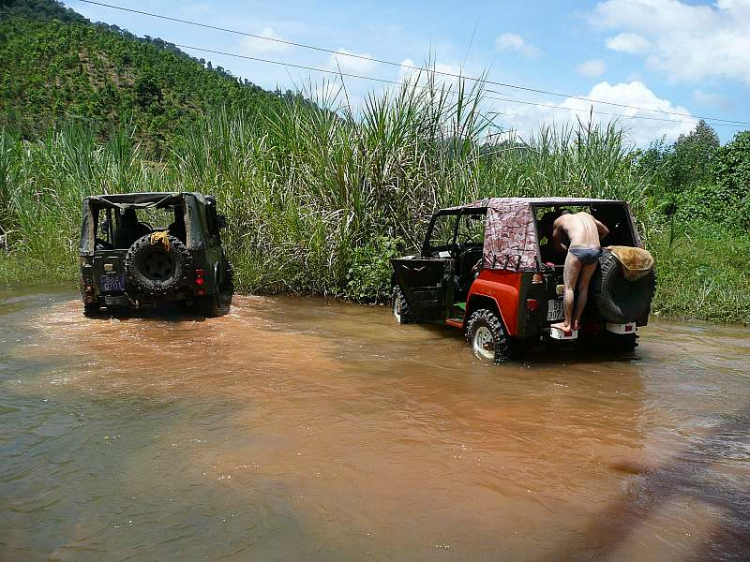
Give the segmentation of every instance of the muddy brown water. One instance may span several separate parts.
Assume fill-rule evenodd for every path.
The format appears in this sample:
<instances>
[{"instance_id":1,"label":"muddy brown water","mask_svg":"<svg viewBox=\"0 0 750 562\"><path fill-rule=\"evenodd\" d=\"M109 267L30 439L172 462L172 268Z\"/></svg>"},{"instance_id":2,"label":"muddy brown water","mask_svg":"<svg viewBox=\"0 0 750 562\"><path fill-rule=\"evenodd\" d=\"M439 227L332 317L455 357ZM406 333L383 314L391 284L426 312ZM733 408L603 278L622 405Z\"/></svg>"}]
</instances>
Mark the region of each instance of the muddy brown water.
<instances>
[{"instance_id":1,"label":"muddy brown water","mask_svg":"<svg viewBox=\"0 0 750 562\"><path fill-rule=\"evenodd\" d=\"M206 320L182 316L85 320L74 294L56 292L29 294L0 292L0 561L384 560L672 560L747 559L750 552L750 336L748 329L659 322L644 330L637 354L618 360L590 353L533 351L520 363L494 368L475 359L457 330L395 325L387 308L349 305L320 299L238 297L230 316Z\"/></svg>"}]
</instances>

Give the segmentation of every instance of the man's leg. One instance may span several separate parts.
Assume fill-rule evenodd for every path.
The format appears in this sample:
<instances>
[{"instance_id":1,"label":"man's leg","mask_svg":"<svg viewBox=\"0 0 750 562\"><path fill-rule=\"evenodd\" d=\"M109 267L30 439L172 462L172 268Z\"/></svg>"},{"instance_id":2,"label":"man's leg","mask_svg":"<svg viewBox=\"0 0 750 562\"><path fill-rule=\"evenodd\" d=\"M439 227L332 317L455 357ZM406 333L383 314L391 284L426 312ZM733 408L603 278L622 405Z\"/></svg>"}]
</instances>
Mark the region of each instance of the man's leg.
<instances>
[{"instance_id":1,"label":"man's leg","mask_svg":"<svg viewBox=\"0 0 750 562\"><path fill-rule=\"evenodd\" d=\"M573 329L580 329L580 321L582 314L587 302L589 284L598 263L594 263L583 266L578 279L577 299L575 306L575 311L573 323Z\"/></svg>"},{"instance_id":2,"label":"man's leg","mask_svg":"<svg viewBox=\"0 0 750 562\"><path fill-rule=\"evenodd\" d=\"M580 261L568 251L565 262L563 279L564 281L564 322L553 324L552 327L559 328L566 332L571 330L572 324L573 307L575 299L575 289L576 285L582 265Z\"/></svg>"}]
</instances>

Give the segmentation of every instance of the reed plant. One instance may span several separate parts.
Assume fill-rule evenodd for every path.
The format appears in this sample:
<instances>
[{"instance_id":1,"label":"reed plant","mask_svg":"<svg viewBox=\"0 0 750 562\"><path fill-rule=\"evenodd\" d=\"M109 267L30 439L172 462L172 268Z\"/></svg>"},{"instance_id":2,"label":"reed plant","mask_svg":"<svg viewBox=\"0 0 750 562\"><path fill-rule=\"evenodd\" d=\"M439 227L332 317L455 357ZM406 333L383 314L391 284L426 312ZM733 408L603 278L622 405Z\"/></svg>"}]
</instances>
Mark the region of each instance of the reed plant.
<instances>
[{"instance_id":1,"label":"reed plant","mask_svg":"<svg viewBox=\"0 0 750 562\"><path fill-rule=\"evenodd\" d=\"M616 123L604 125L582 121L571 127L542 126L531 139L523 139L501 127L496 117L481 113L483 84L445 86L428 75L416 76L399 87L369 96L354 110L344 89L332 83L255 109L252 114L219 109L190 126L157 162L135 141L134 129L124 126L102 141L85 123L72 122L35 141L26 141L5 130L0 135L0 223L8 232L10 253L0 258L0 282L74 280L82 198L88 194L145 191L198 191L215 195L229 222L223 239L242 290L306 292L371 300L387 299L390 256L418 250L428 220L434 209L492 196L577 196L625 199L630 202L647 235L649 245L661 254L662 226L652 218L657 211L646 196L649 179L638 172L624 134ZM748 296L729 301L724 293L706 289L701 306L676 304L681 295L661 287L655 307L668 311L735 320L748 320ZM665 279L691 279L680 268L694 267L697 254L687 263L666 252L659 269ZM732 273L732 291L747 287L747 276ZM721 279L720 273L707 268L704 279ZM720 243L713 239L703 247L706 252Z\"/></svg>"}]
</instances>

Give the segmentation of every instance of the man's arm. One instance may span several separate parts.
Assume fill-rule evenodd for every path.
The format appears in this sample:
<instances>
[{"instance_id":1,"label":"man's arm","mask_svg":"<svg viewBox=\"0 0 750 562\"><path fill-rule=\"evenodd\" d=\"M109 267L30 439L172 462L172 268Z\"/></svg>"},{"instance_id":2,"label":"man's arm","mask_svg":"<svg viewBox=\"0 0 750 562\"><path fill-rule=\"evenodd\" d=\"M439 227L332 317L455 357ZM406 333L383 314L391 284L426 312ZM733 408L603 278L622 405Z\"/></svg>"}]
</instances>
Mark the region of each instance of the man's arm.
<instances>
[{"instance_id":1,"label":"man's arm","mask_svg":"<svg viewBox=\"0 0 750 562\"><path fill-rule=\"evenodd\" d=\"M610 232L608 228L602 223L598 220L594 219L599 234L600 240L603 240L609 233Z\"/></svg>"}]
</instances>

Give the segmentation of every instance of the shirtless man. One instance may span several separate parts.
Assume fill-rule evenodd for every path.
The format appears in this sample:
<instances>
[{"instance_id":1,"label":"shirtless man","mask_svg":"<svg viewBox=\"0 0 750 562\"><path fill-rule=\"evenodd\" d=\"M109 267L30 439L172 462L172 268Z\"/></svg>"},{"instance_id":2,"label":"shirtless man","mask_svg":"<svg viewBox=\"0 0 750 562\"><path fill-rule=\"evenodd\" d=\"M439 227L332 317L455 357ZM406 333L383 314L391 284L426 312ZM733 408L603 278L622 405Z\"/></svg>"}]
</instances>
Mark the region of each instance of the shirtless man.
<instances>
[{"instance_id":1,"label":"shirtless man","mask_svg":"<svg viewBox=\"0 0 750 562\"><path fill-rule=\"evenodd\" d=\"M609 232L608 228L588 213L580 212L574 214L564 209L561 215L555 220L552 236L556 246L560 251L567 251L564 267L564 322L551 325L566 332L580 329L580 319L587 301L589 283L597 265L598 259L602 252L600 240L607 236ZM564 242L565 236L569 242L567 246ZM572 312L575 301L575 314ZM576 299L576 284L578 298Z\"/></svg>"}]
</instances>

